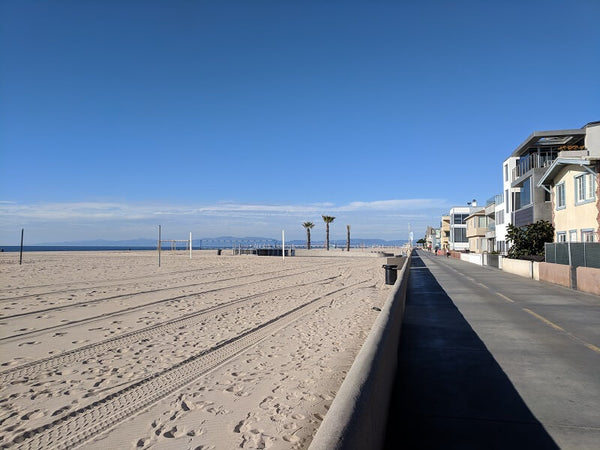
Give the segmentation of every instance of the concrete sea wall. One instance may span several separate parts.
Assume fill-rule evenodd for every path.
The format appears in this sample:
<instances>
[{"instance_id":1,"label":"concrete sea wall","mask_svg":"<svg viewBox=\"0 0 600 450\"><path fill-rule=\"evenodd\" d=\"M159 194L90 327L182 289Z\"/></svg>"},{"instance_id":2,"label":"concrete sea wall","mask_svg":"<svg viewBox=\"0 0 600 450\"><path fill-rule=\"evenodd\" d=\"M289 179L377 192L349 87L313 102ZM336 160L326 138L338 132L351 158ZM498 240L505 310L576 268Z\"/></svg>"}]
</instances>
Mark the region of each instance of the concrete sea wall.
<instances>
[{"instance_id":1,"label":"concrete sea wall","mask_svg":"<svg viewBox=\"0 0 600 450\"><path fill-rule=\"evenodd\" d=\"M402 266L399 270L397 279L387 300L337 394L329 410L310 445L309 450L360 450L381 448L384 439L390 398L397 366L397 356L400 332L403 317L410 264L410 258L402 258Z\"/></svg>"}]
</instances>

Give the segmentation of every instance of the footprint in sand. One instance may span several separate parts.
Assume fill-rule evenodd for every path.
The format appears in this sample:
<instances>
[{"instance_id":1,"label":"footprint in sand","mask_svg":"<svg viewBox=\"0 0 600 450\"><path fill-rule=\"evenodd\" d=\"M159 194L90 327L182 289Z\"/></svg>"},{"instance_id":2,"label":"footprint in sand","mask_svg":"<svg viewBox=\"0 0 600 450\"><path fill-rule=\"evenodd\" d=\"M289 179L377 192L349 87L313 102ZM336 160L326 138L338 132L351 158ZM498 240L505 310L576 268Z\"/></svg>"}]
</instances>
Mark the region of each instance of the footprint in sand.
<instances>
[{"instance_id":1,"label":"footprint in sand","mask_svg":"<svg viewBox=\"0 0 600 450\"><path fill-rule=\"evenodd\" d=\"M10 366L18 364L19 363L15 360L11 360L13 361L8 361L0 364L0 366L4 367L6 366ZM15 358L18 359L20 358Z\"/></svg>"},{"instance_id":2,"label":"footprint in sand","mask_svg":"<svg viewBox=\"0 0 600 450\"><path fill-rule=\"evenodd\" d=\"M184 400L182 400L181 403L181 409L186 412L191 410L195 408L194 404L192 402Z\"/></svg>"},{"instance_id":3,"label":"footprint in sand","mask_svg":"<svg viewBox=\"0 0 600 450\"><path fill-rule=\"evenodd\" d=\"M142 448L146 446L146 445L150 443L150 438L140 438L137 442L135 446L137 448Z\"/></svg>"},{"instance_id":4,"label":"footprint in sand","mask_svg":"<svg viewBox=\"0 0 600 450\"><path fill-rule=\"evenodd\" d=\"M217 415L224 415L229 413L232 412L228 410L221 406L217 407L212 407L206 408L206 411L212 414Z\"/></svg>"},{"instance_id":5,"label":"footprint in sand","mask_svg":"<svg viewBox=\"0 0 600 450\"><path fill-rule=\"evenodd\" d=\"M283 435L282 438L284 441L292 443L296 443L300 441L300 438L294 434L290 434L292 435Z\"/></svg>"},{"instance_id":6,"label":"footprint in sand","mask_svg":"<svg viewBox=\"0 0 600 450\"><path fill-rule=\"evenodd\" d=\"M173 438L178 437L184 434L185 433L179 432L177 426L173 426L170 430L163 433L163 436L167 438Z\"/></svg>"},{"instance_id":7,"label":"footprint in sand","mask_svg":"<svg viewBox=\"0 0 600 450\"><path fill-rule=\"evenodd\" d=\"M266 449L272 447L275 440L272 436L265 434L263 430L253 427L254 423L256 419L252 413L248 413L246 419L242 420L235 426L233 432L241 434L242 441L239 446L242 448L249 448L258 449L256 448Z\"/></svg>"},{"instance_id":8,"label":"footprint in sand","mask_svg":"<svg viewBox=\"0 0 600 450\"><path fill-rule=\"evenodd\" d=\"M70 407L69 406L65 406L61 408L60 408L52 413L52 416L56 416L61 414L66 411L68 411Z\"/></svg>"},{"instance_id":9,"label":"footprint in sand","mask_svg":"<svg viewBox=\"0 0 600 450\"><path fill-rule=\"evenodd\" d=\"M20 347L24 345L37 345L41 343L42 342L36 341L28 341L30 342L25 342L18 345Z\"/></svg>"},{"instance_id":10,"label":"footprint in sand","mask_svg":"<svg viewBox=\"0 0 600 450\"><path fill-rule=\"evenodd\" d=\"M21 416L20 420L25 420L36 419L44 416L45 415L44 412L43 412L38 409L35 410L30 412L29 412Z\"/></svg>"},{"instance_id":11,"label":"footprint in sand","mask_svg":"<svg viewBox=\"0 0 600 450\"><path fill-rule=\"evenodd\" d=\"M268 404L275 398L271 396L267 396L259 405L259 407L264 410L266 410L270 408L272 406Z\"/></svg>"}]
</instances>

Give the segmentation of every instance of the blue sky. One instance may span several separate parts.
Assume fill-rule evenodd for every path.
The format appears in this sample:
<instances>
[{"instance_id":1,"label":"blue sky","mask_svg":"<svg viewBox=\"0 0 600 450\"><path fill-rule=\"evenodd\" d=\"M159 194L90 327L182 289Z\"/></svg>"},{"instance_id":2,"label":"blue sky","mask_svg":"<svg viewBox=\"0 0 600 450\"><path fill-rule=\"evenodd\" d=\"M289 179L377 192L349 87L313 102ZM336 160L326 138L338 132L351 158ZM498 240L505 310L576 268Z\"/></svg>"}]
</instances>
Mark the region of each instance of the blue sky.
<instances>
[{"instance_id":1,"label":"blue sky","mask_svg":"<svg viewBox=\"0 0 600 450\"><path fill-rule=\"evenodd\" d=\"M315 240L325 232L321 214L337 216L331 231L333 239L345 237L345 224L351 224L353 237L407 239L409 222L418 238L452 206L476 199L481 203L501 190L501 163L532 131L581 127L600 118L600 4L599 0L545 1L305 1L39 1L5 0L0 3L0 244L18 244L21 228L25 228L28 243L86 239L123 239L155 236L158 223L168 238L221 235L279 237L283 228L291 239L305 237L301 222L313 220Z\"/></svg>"}]
</instances>

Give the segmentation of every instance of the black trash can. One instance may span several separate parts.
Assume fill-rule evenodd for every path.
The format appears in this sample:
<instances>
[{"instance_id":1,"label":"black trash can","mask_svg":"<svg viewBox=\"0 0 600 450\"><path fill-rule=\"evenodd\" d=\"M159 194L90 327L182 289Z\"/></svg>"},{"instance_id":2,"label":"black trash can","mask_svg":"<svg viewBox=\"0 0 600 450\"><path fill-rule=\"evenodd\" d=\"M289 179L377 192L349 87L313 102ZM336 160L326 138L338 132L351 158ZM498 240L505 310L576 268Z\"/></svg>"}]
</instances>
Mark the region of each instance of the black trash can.
<instances>
[{"instance_id":1,"label":"black trash can","mask_svg":"<svg viewBox=\"0 0 600 450\"><path fill-rule=\"evenodd\" d=\"M217 249L217 255L221 255L222 251L222 249Z\"/></svg>"},{"instance_id":2,"label":"black trash can","mask_svg":"<svg viewBox=\"0 0 600 450\"><path fill-rule=\"evenodd\" d=\"M385 270L385 284L390 285L394 285L397 279L397 268L398 266L394 264L386 264L382 266Z\"/></svg>"}]
</instances>

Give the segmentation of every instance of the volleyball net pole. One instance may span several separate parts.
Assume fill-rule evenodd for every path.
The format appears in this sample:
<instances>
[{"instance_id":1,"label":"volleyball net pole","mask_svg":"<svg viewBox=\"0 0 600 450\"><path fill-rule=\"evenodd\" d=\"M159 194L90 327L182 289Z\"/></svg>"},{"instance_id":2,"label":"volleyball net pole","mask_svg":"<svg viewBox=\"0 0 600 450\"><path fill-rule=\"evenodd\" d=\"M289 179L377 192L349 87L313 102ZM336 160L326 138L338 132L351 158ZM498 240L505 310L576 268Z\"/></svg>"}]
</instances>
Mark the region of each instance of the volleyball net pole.
<instances>
[{"instance_id":1,"label":"volleyball net pole","mask_svg":"<svg viewBox=\"0 0 600 450\"><path fill-rule=\"evenodd\" d=\"M165 242L169 242L171 247L171 251L177 251L177 242L185 242L186 246L186 249L189 248L189 259L192 259L192 252L193 248L192 241L192 232L189 232L189 239L179 239L181 240L167 239L163 240L161 237L161 224L158 227L158 240L157 244L158 256L158 262L159 268L161 265L161 254L162 244Z\"/></svg>"}]
</instances>

